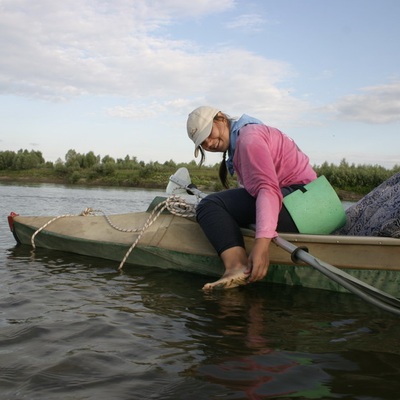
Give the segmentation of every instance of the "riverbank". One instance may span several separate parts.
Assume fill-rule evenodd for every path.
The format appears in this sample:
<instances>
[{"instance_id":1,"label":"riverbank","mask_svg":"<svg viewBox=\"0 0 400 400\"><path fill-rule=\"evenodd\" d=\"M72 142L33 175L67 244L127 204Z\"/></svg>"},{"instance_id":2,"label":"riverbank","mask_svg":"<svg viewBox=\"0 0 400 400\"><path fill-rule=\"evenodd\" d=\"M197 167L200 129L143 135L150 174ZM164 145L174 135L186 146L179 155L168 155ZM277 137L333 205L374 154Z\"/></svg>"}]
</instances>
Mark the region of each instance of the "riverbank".
<instances>
[{"instance_id":1,"label":"riverbank","mask_svg":"<svg viewBox=\"0 0 400 400\"><path fill-rule=\"evenodd\" d=\"M96 155L91 151L85 154L81 154L72 149L65 154L65 161L59 159L55 162L45 160L40 151L19 150L18 152L8 151L0 151L0 182L17 182L48 183L96 187L116 187L152 189L165 189L170 177L180 168L187 168L193 183L201 190L209 192L217 192L224 189L218 177L219 164L199 166L194 159L188 163L177 163L172 160L167 161L162 164L156 161L146 163L128 155L123 159L116 159L108 155L104 156ZM318 176L324 175L335 189L341 200L356 202L395 174L400 172L400 165L396 165L390 169L377 165L357 165L348 163L344 158L339 165L326 162L320 165L312 165ZM236 179L228 176L229 186L233 188L237 186Z\"/></svg>"},{"instance_id":2,"label":"riverbank","mask_svg":"<svg viewBox=\"0 0 400 400\"><path fill-rule=\"evenodd\" d=\"M168 178L167 178L161 182L155 182L154 180L142 181L140 185L134 184L131 182L118 182L108 181L101 178L91 180L83 179L77 182L71 183L68 179L58 176L43 176L16 174L6 175L0 173L0 183L19 184L38 184L42 183L49 184L72 185L79 185L93 187L130 187L148 189L158 189L162 190L166 188ZM336 188L336 191L339 197L343 201L348 201L355 202L359 200L363 197L361 194L354 192ZM207 191L214 191L216 188L216 184L214 180L208 185L203 183L198 187L202 190Z\"/></svg>"}]
</instances>

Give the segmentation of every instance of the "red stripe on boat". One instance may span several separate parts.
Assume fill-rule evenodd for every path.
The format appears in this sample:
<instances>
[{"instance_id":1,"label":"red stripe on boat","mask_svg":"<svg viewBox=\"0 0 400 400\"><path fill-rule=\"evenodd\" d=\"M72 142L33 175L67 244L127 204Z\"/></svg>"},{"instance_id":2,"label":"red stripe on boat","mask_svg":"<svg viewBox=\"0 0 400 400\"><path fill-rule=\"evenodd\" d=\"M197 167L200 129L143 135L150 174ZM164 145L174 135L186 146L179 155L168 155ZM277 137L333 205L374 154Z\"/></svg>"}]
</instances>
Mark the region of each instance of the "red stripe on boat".
<instances>
[{"instance_id":1,"label":"red stripe on boat","mask_svg":"<svg viewBox=\"0 0 400 400\"><path fill-rule=\"evenodd\" d=\"M19 214L14 213L16 212L11 212L9 216L8 217L8 221L11 232L13 232L13 221L14 217L18 216Z\"/></svg>"}]
</instances>

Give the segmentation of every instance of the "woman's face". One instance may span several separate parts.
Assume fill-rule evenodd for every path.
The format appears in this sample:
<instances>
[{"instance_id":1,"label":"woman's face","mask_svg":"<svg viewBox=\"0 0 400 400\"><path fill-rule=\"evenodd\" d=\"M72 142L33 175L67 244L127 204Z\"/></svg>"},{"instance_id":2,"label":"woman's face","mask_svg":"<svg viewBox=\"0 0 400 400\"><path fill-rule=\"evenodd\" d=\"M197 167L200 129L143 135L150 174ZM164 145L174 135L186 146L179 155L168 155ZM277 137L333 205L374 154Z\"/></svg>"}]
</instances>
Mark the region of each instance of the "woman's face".
<instances>
[{"instance_id":1,"label":"woman's face","mask_svg":"<svg viewBox=\"0 0 400 400\"><path fill-rule=\"evenodd\" d=\"M229 146L229 130L228 123L226 119L219 120L214 120L211 132L209 136L201 143L202 148L207 151L212 152L224 152L228 150Z\"/></svg>"}]
</instances>

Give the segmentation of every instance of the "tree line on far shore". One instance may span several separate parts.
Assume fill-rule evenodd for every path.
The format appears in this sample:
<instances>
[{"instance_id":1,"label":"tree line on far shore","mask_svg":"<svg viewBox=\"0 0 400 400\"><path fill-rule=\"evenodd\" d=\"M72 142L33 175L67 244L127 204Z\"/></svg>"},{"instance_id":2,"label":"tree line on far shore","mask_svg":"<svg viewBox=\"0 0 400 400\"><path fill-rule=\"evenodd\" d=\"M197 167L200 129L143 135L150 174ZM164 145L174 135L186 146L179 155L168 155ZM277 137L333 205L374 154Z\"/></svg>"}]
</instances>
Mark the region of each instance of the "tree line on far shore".
<instances>
[{"instance_id":1,"label":"tree line on far shore","mask_svg":"<svg viewBox=\"0 0 400 400\"><path fill-rule=\"evenodd\" d=\"M12 151L0 151L0 176L7 177L11 180L18 180L30 178L32 181L53 182L75 184L84 184L157 188L165 187L171 174L181 167L186 167L190 172L193 183L200 187L214 191L223 189L218 179L218 173L219 163L212 166L202 166L200 169L194 160L188 163L175 163L172 159L163 163L138 161L137 157L127 155L123 158L114 158L108 155L102 157L91 151L85 154L78 153L72 149L67 152L64 160L59 159L55 162L46 161L40 151L22 149L16 152ZM313 165L318 175L325 175L335 189L349 191L364 195L394 174L400 172L400 165L395 165L391 170L378 165L360 165L350 164L344 159L337 165L325 162L321 165ZM232 177L231 182L233 188L236 184L236 180Z\"/></svg>"}]
</instances>

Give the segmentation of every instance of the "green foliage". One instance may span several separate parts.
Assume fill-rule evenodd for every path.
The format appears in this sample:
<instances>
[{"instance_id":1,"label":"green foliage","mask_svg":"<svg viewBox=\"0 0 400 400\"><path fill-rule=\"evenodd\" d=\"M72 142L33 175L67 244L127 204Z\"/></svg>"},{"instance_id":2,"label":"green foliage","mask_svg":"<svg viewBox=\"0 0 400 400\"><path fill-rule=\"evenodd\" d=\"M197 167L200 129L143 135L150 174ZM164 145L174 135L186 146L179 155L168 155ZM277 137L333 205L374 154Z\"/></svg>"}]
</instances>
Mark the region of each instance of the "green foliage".
<instances>
[{"instance_id":1,"label":"green foliage","mask_svg":"<svg viewBox=\"0 0 400 400\"><path fill-rule=\"evenodd\" d=\"M17 153L10 151L0 151L0 170L28 170L34 168L45 167L45 161L40 151L32 151L24 150L20 149Z\"/></svg>"},{"instance_id":2,"label":"green foliage","mask_svg":"<svg viewBox=\"0 0 400 400\"><path fill-rule=\"evenodd\" d=\"M320 166L313 166L318 175L325 175L326 177L333 186L339 189L351 191L362 194L366 194L397 172L399 172L399 167L395 166L392 170L385 169L384 167L377 165L362 165L348 164L344 158L338 166L333 164L324 163Z\"/></svg>"},{"instance_id":3,"label":"green foliage","mask_svg":"<svg viewBox=\"0 0 400 400\"><path fill-rule=\"evenodd\" d=\"M81 175L78 171L74 171L69 175L68 179L69 183L73 183L72 184L76 183L80 180L81 176Z\"/></svg>"},{"instance_id":4,"label":"green foliage","mask_svg":"<svg viewBox=\"0 0 400 400\"><path fill-rule=\"evenodd\" d=\"M154 165L148 165L142 167L139 172L139 177L143 179L146 179L150 177L156 173L157 172L157 168L154 167Z\"/></svg>"},{"instance_id":5,"label":"green foliage","mask_svg":"<svg viewBox=\"0 0 400 400\"><path fill-rule=\"evenodd\" d=\"M161 164L153 161L147 163L138 160L135 156L126 155L124 159L115 159L108 155L101 157L91 151L83 155L70 148L65 156L65 161L59 159L54 163L45 161L40 151L21 150L17 152L9 151L0 151L0 175L18 179L24 175L39 181L51 181L63 183L79 183L103 185L165 188L171 175L180 167L186 167L189 171L192 180L201 190L218 191L223 189L218 177L219 162L212 166L205 166L199 167L194 160L187 163L175 163L172 159ZM339 165L325 163L314 167L318 175L325 175L334 187L338 190L350 191L362 195L367 193L396 173L400 172L400 165L396 165L390 170L378 165L361 165L349 164L344 158ZM236 177L229 179L230 187L237 187Z\"/></svg>"}]
</instances>

